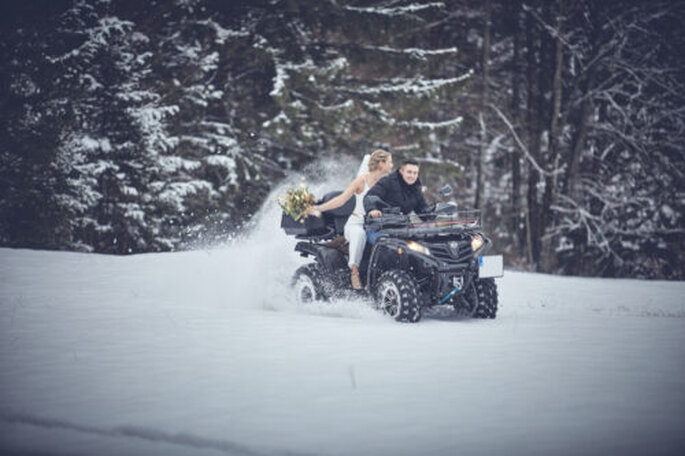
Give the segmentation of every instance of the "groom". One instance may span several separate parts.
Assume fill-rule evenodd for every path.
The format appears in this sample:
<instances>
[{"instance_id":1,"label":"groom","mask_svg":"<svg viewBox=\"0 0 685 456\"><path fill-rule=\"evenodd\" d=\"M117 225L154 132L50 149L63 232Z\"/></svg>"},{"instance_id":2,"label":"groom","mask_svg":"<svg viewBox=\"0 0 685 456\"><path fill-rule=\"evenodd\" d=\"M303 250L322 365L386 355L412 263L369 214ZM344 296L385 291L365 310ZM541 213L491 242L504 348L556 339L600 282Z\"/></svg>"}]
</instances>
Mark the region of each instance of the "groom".
<instances>
[{"instance_id":1,"label":"groom","mask_svg":"<svg viewBox=\"0 0 685 456\"><path fill-rule=\"evenodd\" d=\"M413 159L408 159L403 162L401 166L395 173L391 173L381 179L369 190L364 199L364 207L367 214L371 217L378 217L382 215L381 207L399 207L403 214L408 214L413 211L419 214L429 212L429 207L423 196L419 179L419 163ZM381 202L376 198L380 198Z\"/></svg>"}]
</instances>

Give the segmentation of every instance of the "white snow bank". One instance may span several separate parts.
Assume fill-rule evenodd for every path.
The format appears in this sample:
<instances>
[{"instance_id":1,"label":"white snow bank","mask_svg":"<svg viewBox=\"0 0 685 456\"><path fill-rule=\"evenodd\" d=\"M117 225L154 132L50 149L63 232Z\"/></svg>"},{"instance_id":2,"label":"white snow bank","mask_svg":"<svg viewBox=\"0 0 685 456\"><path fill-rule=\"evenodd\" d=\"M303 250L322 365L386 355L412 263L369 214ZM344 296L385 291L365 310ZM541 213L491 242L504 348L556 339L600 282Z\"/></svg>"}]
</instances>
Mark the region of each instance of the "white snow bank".
<instances>
[{"instance_id":1,"label":"white snow bank","mask_svg":"<svg viewBox=\"0 0 685 456\"><path fill-rule=\"evenodd\" d=\"M346 454L428 455L675 454L685 445L682 422L685 405L685 283L570 278L508 271L499 282L501 308L497 320L459 320L447 308L429 312L418 325L396 323L375 311L364 301L354 299L300 310L289 302L286 286L294 269L304 261L292 251L294 240L280 233L276 203L269 202L250 237L231 246L205 251L120 257L89 254L0 249L0 454L137 455L181 455ZM311 187L318 194L331 188L315 183Z\"/></svg>"}]
</instances>

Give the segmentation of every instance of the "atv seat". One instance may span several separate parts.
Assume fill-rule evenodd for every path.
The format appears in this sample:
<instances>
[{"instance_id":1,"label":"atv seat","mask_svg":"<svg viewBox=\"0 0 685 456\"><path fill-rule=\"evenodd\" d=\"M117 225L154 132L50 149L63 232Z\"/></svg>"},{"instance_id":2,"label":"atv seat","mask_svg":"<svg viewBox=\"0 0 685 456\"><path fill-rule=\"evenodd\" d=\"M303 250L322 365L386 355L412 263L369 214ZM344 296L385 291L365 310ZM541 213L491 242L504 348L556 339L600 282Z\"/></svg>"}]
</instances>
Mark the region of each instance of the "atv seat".
<instances>
[{"instance_id":1,"label":"atv seat","mask_svg":"<svg viewBox=\"0 0 685 456\"><path fill-rule=\"evenodd\" d=\"M354 210L355 204L355 198L350 198L344 205L336 209L330 210L323 213L323 216L326 226L333 229L336 235L340 235L344 233L344 227L349 217ZM325 194L317 204L322 204L334 198L342 193L342 191L335 191Z\"/></svg>"}]
</instances>

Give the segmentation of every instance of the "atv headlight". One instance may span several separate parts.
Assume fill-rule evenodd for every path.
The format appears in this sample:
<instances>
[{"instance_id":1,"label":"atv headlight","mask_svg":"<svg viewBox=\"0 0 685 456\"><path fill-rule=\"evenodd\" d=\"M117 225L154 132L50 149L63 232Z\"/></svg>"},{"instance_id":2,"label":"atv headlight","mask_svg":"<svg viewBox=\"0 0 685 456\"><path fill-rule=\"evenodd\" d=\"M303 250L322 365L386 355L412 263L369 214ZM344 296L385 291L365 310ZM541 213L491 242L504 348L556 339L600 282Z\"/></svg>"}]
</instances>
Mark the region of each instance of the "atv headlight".
<instances>
[{"instance_id":1,"label":"atv headlight","mask_svg":"<svg viewBox=\"0 0 685 456\"><path fill-rule=\"evenodd\" d=\"M417 252L421 253L425 255L431 255L430 250L421 244L417 242L413 241L408 241L406 244L408 248Z\"/></svg>"},{"instance_id":2,"label":"atv headlight","mask_svg":"<svg viewBox=\"0 0 685 456\"><path fill-rule=\"evenodd\" d=\"M472 249L474 252L481 248L484 244L484 240L481 235L475 234L471 241L471 245Z\"/></svg>"}]
</instances>

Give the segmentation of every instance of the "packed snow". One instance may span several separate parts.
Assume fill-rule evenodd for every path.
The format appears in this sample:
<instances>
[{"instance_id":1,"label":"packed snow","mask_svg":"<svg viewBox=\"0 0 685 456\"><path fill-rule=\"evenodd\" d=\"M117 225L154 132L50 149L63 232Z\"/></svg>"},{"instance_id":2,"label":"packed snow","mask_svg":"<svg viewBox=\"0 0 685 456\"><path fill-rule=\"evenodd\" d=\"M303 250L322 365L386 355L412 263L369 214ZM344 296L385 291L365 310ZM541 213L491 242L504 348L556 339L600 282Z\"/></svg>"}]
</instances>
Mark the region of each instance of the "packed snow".
<instances>
[{"instance_id":1,"label":"packed snow","mask_svg":"<svg viewBox=\"0 0 685 456\"><path fill-rule=\"evenodd\" d=\"M378 312L368 300L351 298L302 308L291 302L288 283L295 268L306 261L291 250L295 241L280 231L278 207L269 200L249 235L228 245L199 251L118 257L93 254L0 249L0 453L40 455L416 455L678 454L684 448L685 388L685 283L573 278L509 271L498 282L501 308L495 321L457 318L448 308L433 309L417 324L400 324Z\"/></svg>"}]
</instances>

